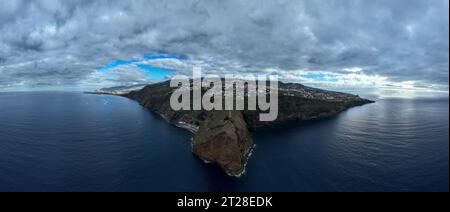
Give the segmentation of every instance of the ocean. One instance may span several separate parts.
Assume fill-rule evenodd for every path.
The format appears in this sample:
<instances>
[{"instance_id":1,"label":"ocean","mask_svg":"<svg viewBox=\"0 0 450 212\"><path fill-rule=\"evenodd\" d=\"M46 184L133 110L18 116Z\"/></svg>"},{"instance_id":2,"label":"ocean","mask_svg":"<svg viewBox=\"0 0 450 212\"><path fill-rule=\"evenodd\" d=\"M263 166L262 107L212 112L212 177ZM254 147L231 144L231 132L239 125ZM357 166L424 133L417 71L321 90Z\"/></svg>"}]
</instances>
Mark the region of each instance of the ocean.
<instances>
[{"instance_id":1,"label":"ocean","mask_svg":"<svg viewBox=\"0 0 450 212\"><path fill-rule=\"evenodd\" d=\"M252 133L257 146L248 164L247 173L241 178L231 178L215 165L205 164L191 153L191 133L166 123L161 117L142 107L137 103L124 97L65 92L14 92L0 94L0 191L207 191L410 191L449 191L449 99L380 99L376 103L352 108L332 118L316 121L290 123Z\"/></svg>"}]
</instances>

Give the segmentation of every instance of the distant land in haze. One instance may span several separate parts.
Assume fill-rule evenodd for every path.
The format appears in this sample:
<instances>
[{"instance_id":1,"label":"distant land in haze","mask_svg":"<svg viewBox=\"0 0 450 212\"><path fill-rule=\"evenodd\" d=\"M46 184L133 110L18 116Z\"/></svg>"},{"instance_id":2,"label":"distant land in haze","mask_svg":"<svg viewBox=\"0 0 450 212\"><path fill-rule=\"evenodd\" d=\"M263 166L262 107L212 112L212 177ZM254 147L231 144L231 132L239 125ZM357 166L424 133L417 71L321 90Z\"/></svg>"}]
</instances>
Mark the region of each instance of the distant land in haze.
<instances>
[{"instance_id":1,"label":"distant land in haze","mask_svg":"<svg viewBox=\"0 0 450 212\"><path fill-rule=\"evenodd\" d=\"M293 83L279 83L279 111L278 120L271 122L259 122L259 111L251 111L247 110L241 111L175 111L171 109L170 102L171 95L177 88L170 88L170 81L160 83L145 86L145 85L128 86L101 89L90 93L95 94L103 94L118 95L132 99L140 103L144 107L162 116L167 121L177 126L191 131L194 135L192 142L192 151L203 161L219 165L228 175L238 177L245 173L246 165L254 147L253 141L250 132L292 121L306 121L326 118L334 116L352 107L373 103L373 101L361 98L356 95L313 88Z\"/></svg>"}]
</instances>

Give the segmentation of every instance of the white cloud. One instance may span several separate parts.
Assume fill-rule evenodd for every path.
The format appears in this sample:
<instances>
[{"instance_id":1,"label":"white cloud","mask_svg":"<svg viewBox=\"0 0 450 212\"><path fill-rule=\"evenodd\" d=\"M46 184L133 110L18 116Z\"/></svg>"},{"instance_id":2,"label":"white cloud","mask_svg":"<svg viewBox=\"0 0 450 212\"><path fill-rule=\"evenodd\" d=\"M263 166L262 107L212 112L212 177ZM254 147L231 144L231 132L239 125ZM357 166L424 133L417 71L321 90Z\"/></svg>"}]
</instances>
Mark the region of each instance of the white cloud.
<instances>
[{"instance_id":1,"label":"white cloud","mask_svg":"<svg viewBox=\"0 0 450 212\"><path fill-rule=\"evenodd\" d=\"M102 81L112 81L108 78L92 79L98 69L115 60L129 60L151 54L162 54L185 55L190 59L185 61L168 60L148 61L144 63L189 74L193 64L202 64L206 73L258 73L270 70L280 71L289 79L305 83L317 83L313 80L296 75L299 69L337 74L336 82L325 77L326 83L338 86L396 86L406 90L416 88L448 90L449 56L449 25L448 18L448 0L378 0L370 1L348 0L344 2L337 0L249 0L245 1L231 0L180 0L168 1L146 0L123 1L115 0L67 0L10 0L1 3L0 12L0 68L0 90L5 87L23 86L36 87L45 85L86 86L86 79L99 82L99 86L103 85ZM115 83L127 83L132 79L140 80L140 72L130 72L138 77L125 75ZM410 84L402 82L415 82Z\"/></svg>"}]
</instances>

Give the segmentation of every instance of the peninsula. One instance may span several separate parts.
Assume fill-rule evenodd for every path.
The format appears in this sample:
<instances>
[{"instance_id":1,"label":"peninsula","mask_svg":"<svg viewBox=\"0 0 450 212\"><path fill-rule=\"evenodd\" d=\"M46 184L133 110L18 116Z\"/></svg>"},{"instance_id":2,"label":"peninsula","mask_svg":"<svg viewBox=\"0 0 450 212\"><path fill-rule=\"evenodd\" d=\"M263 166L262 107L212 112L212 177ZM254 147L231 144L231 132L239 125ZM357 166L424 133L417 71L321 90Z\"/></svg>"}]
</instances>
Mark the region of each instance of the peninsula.
<instances>
[{"instance_id":1,"label":"peninsula","mask_svg":"<svg viewBox=\"0 0 450 212\"><path fill-rule=\"evenodd\" d=\"M193 133L192 150L201 160L219 165L228 175L238 177L245 173L246 165L254 147L250 132L292 121L305 121L332 117L349 108L374 102L355 95L318 89L292 83L279 83L278 93L279 97L279 114L277 120L270 122L259 122L259 111L244 110L240 111L206 111L202 110L196 111L175 111L171 109L170 102L171 95L177 88L170 88L170 81L164 82L145 86L141 89L133 90L126 87L122 87L115 89L103 89L93 93L103 94L120 95L136 101L150 110L161 115L167 121L179 127L186 129Z\"/></svg>"}]
</instances>

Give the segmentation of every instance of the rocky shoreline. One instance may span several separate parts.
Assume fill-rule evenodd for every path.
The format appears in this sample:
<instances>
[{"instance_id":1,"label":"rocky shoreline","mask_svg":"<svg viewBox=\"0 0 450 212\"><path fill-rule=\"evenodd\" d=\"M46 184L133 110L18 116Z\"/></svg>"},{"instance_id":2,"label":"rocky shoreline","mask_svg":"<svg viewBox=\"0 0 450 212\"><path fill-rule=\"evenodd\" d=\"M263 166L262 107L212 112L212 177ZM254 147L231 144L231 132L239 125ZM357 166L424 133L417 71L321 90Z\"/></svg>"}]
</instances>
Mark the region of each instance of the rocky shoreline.
<instances>
[{"instance_id":1,"label":"rocky shoreline","mask_svg":"<svg viewBox=\"0 0 450 212\"><path fill-rule=\"evenodd\" d=\"M194 134L196 134L198 132L199 128L198 126L192 125L187 123L181 122L177 122L179 123L174 123L174 125L182 129L184 129Z\"/></svg>"}]
</instances>

